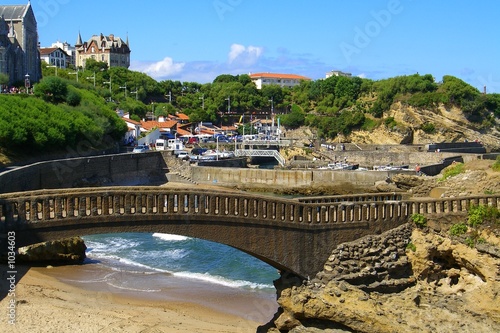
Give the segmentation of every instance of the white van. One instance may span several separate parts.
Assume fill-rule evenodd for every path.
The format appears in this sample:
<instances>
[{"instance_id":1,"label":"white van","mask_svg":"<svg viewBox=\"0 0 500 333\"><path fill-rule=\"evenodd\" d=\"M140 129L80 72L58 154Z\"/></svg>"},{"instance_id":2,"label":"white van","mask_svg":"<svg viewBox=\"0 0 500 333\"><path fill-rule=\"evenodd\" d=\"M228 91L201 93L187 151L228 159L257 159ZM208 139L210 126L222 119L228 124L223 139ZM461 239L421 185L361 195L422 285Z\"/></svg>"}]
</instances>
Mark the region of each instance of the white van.
<instances>
[{"instance_id":1,"label":"white van","mask_svg":"<svg viewBox=\"0 0 500 333\"><path fill-rule=\"evenodd\" d=\"M167 149L167 144L166 140L162 139L157 139L155 143L156 150L162 151Z\"/></svg>"}]
</instances>

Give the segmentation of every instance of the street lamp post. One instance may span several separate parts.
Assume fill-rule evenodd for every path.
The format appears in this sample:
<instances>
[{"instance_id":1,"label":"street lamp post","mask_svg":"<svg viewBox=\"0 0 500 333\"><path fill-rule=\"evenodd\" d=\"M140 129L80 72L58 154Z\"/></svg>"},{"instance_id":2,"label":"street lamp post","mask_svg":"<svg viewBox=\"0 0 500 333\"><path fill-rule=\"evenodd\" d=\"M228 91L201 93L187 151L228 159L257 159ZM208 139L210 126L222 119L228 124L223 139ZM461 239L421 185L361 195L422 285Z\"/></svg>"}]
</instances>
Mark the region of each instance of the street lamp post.
<instances>
[{"instance_id":1,"label":"street lamp post","mask_svg":"<svg viewBox=\"0 0 500 333\"><path fill-rule=\"evenodd\" d=\"M127 96L127 85L125 82L125 85L118 88L123 89L124 89L125 99Z\"/></svg>"},{"instance_id":2,"label":"street lamp post","mask_svg":"<svg viewBox=\"0 0 500 333\"><path fill-rule=\"evenodd\" d=\"M198 98L202 100L202 108L204 111L204 94L200 97Z\"/></svg>"},{"instance_id":3,"label":"street lamp post","mask_svg":"<svg viewBox=\"0 0 500 333\"><path fill-rule=\"evenodd\" d=\"M228 101L228 113L230 113L231 104L230 97L229 95L228 98L224 99Z\"/></svg>"},{"instance_id":4,"label":"street lamp post","mask_svg":"<svg viewBox=\"0 0 500 333\"><path fill-rule=\"evenodd\" d=\"M217 135L216 138L216 160L220 159L219 158L219 135Z\"/></svg>"},{"instance_id":5,"label":"street lamp post","mask_svg":"<svg viewBox=\"0 0 500 333\"><path fill-rule=\"evenodd\" d=\"M76 81L79 82L79 70L75 71L77 72L73 72L67 73L70 75L76 75Z\"/></svg>"},{"instance_id":6,"label":"street lamp post","mask_svg":"<svg viewBox=\"0 0 500 333\"><path fill-rule=\"evenodd\" d=\"M271 115L272 121L271 132L274 131L274 124L275 126L274 119L274 100L272 96L271 99L268 101L271 102Z\"/></svg>"},{"instance_id":7,"label":"street lamp post","mask_svg":"<svg viewBox=\"0 0 500 333\"><path fill-rule=\"evenodd\" d=\"M46 66L49 68L55 68L55 76L57 77L58 76L57 73L57 68L59 68L55 65L50 65L52 66Z\"/></svg>"},{"instance_id":8,"label":"street lamp post","mask_svg":"<svg viewBox=\"0 0 500 333\"><path fill-rule=\"evenodd\" d=\"M110 103L112 100L112 82L111 75L109 81L106 81L102 83L105 84L109 84L110 99L109 97Z\"/></svg>"},{"instance_id":9,"label":"street lamp post","mask_svg":"<svg viewBox=\"0 0 500 333\"><path fill-rule=\"evenodd\" d=\"M95 70L93 76L87 77L85 78L89 80L92 79L93 79L93 84L95 88L96 84L96 73Z\"/></svg>"},{"instance_id":10,"label":"street lamp post","mask_svg":"<svg viewBox=\"0 0 500 333\"><path fill-rule=\"evenodd\" d=\"M25 83L26 93L29 93L30 83L30 75L27 73L25 76Z\"/></svg>"},{"instance_id":11,"label":"street lamp post","mask_svg":"<svg viewBox=\"0 0 500 333\"><path fill-rule=\"evenodd\" d=\"M129 93L134 94L135 94L135 99L138 100L138 94L137 87L135 91L132 91Z\"/></svg>"}]
</instances>

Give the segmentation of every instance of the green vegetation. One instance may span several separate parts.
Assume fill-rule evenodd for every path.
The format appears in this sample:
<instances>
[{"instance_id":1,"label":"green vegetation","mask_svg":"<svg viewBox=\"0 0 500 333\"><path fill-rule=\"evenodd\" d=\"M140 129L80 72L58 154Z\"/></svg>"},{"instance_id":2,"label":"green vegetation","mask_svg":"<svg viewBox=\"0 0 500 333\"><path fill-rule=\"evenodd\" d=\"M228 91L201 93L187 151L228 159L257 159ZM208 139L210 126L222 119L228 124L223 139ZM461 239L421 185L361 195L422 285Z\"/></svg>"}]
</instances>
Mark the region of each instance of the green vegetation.
<instances>
[{"instance_id":1,"label":"green vegetation","mask_svg":"<svg viewBox=\"0 0 500 333\"><path fill-rule=\"evenodd\" d=\"M435 132L435 125L432 123L426 122L428 123L426 123L422 125L422 129L425 133L430 134L436 133Z\"/></svg>"},{"instance_id":2,"label":"green vegetation","mask_svg":"<svg viewBox=\"0 0 500 333\"><path fill-rule=\"evenodd\" d=\"M114 111L120 109L129 113L131 119L138 120L145 118L148 111L157 116L182 112L189 116L191 122L208 121L216 123L234 123L241 119L248 124L253 114L275 113L283 126L295 128L305 125L314 128L321 139L333 139L340 134L348 134L357 128L370 131L381 125L393 128L398 126L393 117L383 117L395 103L421 108L433 109L440 105L461 107L470 120L477 122L478 127L495 126L495 117L500 117L500 94L481 95L476 89L459 79L451 76L444 76L442 82L436 82L430 74L402 76L376 81L360 78L335 77L313 81L304 81L292 88L282 88L276 85L266 86L258 91L248 75L220 75L211 83L182 82L169 80L158 82L145 74L118 67L109 68L104 62L88 61L86 69L56 69L42 63L43 79L34 85L33 95L3 96L1 104L2 119L0 123L0 147L7 150L22 147L42 152L68 146L73 146L88 135L95 137L108 136L114 140L118 139L126 129L122 121L117 118ZM436 130L432 122L422 125L423 132L431 133ZM0 75L0 84L6 78Z\"/></svg>"},{"instance_id":3,"label":"green vegetation","mask_svg":"<svg viewBox=\"0 0 500 333\"><path fill-rule=\"evenodd\" d=\"M458 223L451 226L449 231L450 235L455 236L459 236L465 234L468 230L468 226L464 223Z\"/></svg>"},{"instance_id":4,"label":"green vegetation","mask_svg":"<svg viewBox=\"0 0 500 333\"><path fill-rule=\"evenodd\" d=\"M415 244L414 244L410 242L410 243L407 244L406 249L408 250L412 250L410 251L414 252L416 251L416 247Z\"/></svg>"},{"instance_id":5,"label":"green vegetation","mask_svg":"<svg viewBox=\"0 0 500 333\"><path fill-rule=\"evenodd\" d=\"M500 218L500 211L496 207L490 206L479 205L477 206L471 206L468 211L468 219L467 223L472 227L476 227L485 222L495 222L498 224L500 221L497 219Z\"/></svg>"},{"instance_id":6,"label":"green vegetation","mask_svg":"<svg viewBox=\"0 0 500 333\"><path fill-rule=\"evenodd\" d=\"M493 165L492 164L492 169L495 171L500 171L500 154L496 159Z\"/></svg>"},{"instance_id":7,"label":"green vegetation","mask_svg":"<svg viewBox=\"0 0 500 333\"><path fill-rule=\"evenodd\" d=\"M481 205L474 205L468 208L468 215L466 223L458 223L451 226L449 231L450 235L458 237L465 235L468 235L464 239L464 243L470 247L475 247L479 243L484 243L485 239L481 237L481 227L484 225L488 225L497 229L500 225L500 212L496 207Z\"/></svg>"},{"instance_id":8,"label":"green vegetation","mask_svg":"<svg viewBox=\"0 0 500 333\"><path fill-rule=\"evenodd\" d=\"M417 227L422 228L426 227L427 225L427 219L424 215L420 214L412 214L411 216L411 220L415 223Z\"/></svg>"},{"instance_id":9,"label":"green vegetation","mask_svg":"<svg viewBox=\"0 0 500 333\"><path fill-rule=\"evenodd\" d=\"M440 181L440 182L457 175L462 173L465 171L463 163L455 163L443 169L442 176L437 180Z\"/></svg>"}]
</instances>

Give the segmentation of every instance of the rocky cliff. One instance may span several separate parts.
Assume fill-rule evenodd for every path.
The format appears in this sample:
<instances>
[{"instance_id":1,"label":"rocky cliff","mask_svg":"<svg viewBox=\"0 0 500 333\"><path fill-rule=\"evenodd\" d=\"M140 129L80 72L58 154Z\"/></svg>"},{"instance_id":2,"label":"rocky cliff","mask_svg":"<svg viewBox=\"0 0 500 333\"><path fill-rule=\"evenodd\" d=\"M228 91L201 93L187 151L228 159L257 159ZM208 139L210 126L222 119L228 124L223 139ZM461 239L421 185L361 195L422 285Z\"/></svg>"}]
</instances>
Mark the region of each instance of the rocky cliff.
<instances>
[{"instance_id":1,"label":"rocky cliff","mask_svg":"<svg viewBox=\"0 0 500 333\"><path fill-rule=\"evenodd\" d=\"M351 243L340 245L332 254L322 271L313 279L299 286L286 287L279 290L279 303L283 312L274 320L275 327L267 332L364 332L368 333L405 332L500 332L500 236L487 229L483 231L486 243L474 249L448 236L449 224L431 220L429 228L420 229L409 223L378 236L370 236Z\"/></svg>"},{"instance_id":2,"label":"rocky cliff","mask_svg":"<svg viewBox=\"0 0 500 333\"><path fill-rule=\"evenodd\" d=\"M428 216L426 225L417 225L413 221L380 235L368 236L353 242L339 245L332 253L321 272L309 281L300 281L296 278L284 276L276 282L280 309L267 332L357 332L361 333L394 332L500 332L500 218L495 216L477 228L469 228L463 236L452 236L449 230L459 223L467 224L468 215L464 214ZM463 172L445 180L440 176L432 177L403 176L394 178L394 186L420 197L434 196L441 197L482 194L486 191L497 193L500 189L500 173L491 169L492 161L475 161L465 165Z\"/></svg>"}]
</instances>

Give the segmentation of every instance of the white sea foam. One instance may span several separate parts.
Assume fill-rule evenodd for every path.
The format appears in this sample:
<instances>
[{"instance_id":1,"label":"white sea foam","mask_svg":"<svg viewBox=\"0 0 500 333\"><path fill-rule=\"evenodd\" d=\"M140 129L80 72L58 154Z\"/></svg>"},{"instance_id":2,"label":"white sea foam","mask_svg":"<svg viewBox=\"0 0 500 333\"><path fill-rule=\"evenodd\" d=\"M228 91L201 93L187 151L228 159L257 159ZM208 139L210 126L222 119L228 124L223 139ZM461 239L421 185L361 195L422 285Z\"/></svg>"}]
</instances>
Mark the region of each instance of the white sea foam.
<instances>
[{"instance_id":1,"label":"white sea foam","mask_svg":"<svg viewBox=\"0 0 500 333\"><path fill-rule=\"evenodd\" d=\"M124 290L142 292L159 292L162 290L160 289L141 289L129 287L124 286L116 284L109 282L107 282L108 285L115 288Z\"/></svg>"},{"instance_id":2,"label":"white sea foam","mask_svg":"<svg viewBox=\"0 0 500 333\"><path fill-rule=\"evenodd\" d=\"M153 236L161 239L165 241L184 241L189 239L189 237L178 235L169 234L159 233L154 233Z\"/></svg>"},{"instance_id":3,"label":"white sea foam","mask_svg":"<svg viewBox=\"0 0 500 333\"><path fill-rule=\"evenodd\" d=\"M183 278L201 280L207 282L224 286L232 288L237 288L260 289L264 289L273 288L273 286L264 284L254 283L249 281L239 280L232 280L219 276L215 275L211 275L207 273L180 272L173 273L174 276L183 277Z\"/></svg>"}]
</instances>

